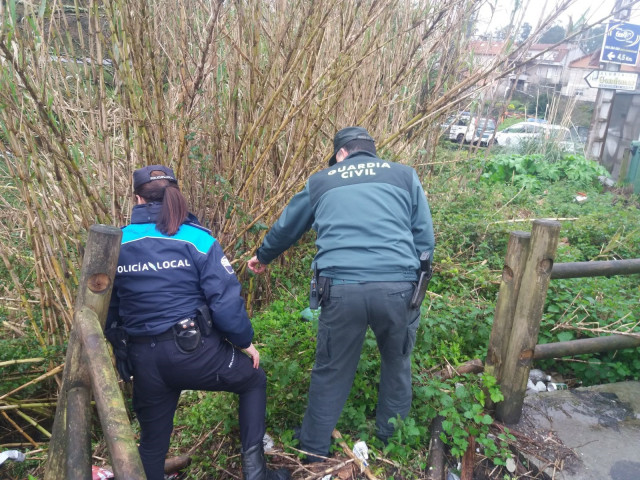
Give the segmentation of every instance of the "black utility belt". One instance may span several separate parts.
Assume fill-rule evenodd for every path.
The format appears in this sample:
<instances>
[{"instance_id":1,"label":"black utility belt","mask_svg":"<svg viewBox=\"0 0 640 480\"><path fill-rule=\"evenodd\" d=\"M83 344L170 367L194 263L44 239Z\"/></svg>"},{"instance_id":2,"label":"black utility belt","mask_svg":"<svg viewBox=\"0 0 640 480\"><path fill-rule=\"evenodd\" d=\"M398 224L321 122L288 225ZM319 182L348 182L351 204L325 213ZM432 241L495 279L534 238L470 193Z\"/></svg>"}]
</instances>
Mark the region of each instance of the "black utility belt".
<instances>
[{"instance_id":1,"label":"black utility belt","mask_svg":"<svg viewBox=\"0 0 640 480\"><path fill-rule=\"evenodd\" d=\"M161 334L148 336L133 336L129 338L129 343L152 343L165 341L169 340L173 340L175 336L173 329L171 329Z\"/></svg>"},{"instance_id":2,"label":"black utility belt","mask_svg":"<svg viewBox=\"0 0 640 480\"><path fill-rule=\"evenodd\" d=\"M181 353L192 353L201 345L203 336L207 336L201 334L201 329L197 318L186 318L178 322L165 332L157 335L139 336L131 336L128 342L133 343L153 344L164 341L174 340L176 346Z\"/></svg>"}]
</instances>

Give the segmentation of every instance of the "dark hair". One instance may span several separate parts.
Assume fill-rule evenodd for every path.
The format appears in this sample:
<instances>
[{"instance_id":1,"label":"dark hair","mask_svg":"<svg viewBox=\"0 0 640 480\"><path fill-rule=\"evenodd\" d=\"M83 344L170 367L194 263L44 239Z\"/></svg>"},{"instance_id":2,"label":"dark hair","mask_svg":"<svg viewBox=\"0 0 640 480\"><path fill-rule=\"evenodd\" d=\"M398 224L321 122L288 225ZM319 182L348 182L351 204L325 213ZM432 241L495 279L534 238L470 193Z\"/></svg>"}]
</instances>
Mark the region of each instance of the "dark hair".
<instances>
[{"instance_id":1,"label":"dark hair","mask_svg":"<svg viewBox=\"0 0 640 480\"><path fill-rule=\"evenodd\" d=\"M176 234L180 226L188 216L188 209L186 200L180 191L176 183L165 179L159 179L150 181L139 186L133 193L142 197L147 203L156 202L162 202L162 208L156 222L156 229L165 234L171 236ZM150 175L164 175L163 171L153 171Z\"/></svg>"},{"instance_id":2,"label":"dark hair","mask_svg":"<svg viewBox=\"0 0 640 480\"><path fill-rule=\"evenodd\" d=\"M376 150L375 143L372 141L364 139L355 139L346 143L343 147L347 150L348 154L351 154L358 151L365 151L376 155Z\"/></svg>"}]
</instances>

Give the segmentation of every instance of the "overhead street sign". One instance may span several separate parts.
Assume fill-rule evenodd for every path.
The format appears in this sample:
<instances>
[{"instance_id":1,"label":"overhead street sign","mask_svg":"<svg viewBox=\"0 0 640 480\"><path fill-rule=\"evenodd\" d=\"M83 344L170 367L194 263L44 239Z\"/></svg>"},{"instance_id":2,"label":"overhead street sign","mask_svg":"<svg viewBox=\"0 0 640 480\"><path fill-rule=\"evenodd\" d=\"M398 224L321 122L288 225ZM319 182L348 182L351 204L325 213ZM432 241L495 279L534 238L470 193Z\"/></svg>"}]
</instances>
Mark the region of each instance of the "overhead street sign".
<instances>
[{"instance_id":1,"label":"overhead street sign","mask_svg":"<svg viewBox=\"0 0 640 480\"><path fill-rule=\"evenodd\" d=\"M636 65L638 58L640 46L640 25L632 24L620 21L609 21L607 26L603 41L600 60L602 62L619 64L624 65Z\"/></svg>"},{"instance_id":2,"label":"overhead street sign","mask_svg":"<svg viewBox=\"0 0 640 480\"><path fill-rule=\"evenodd\" d=\"M637 73L620 72L599 70L592 70L585 78L585 80L590 87L595 88L622 90L636 90L637 79L638 75Z\"/></svg>"}]
</instances>

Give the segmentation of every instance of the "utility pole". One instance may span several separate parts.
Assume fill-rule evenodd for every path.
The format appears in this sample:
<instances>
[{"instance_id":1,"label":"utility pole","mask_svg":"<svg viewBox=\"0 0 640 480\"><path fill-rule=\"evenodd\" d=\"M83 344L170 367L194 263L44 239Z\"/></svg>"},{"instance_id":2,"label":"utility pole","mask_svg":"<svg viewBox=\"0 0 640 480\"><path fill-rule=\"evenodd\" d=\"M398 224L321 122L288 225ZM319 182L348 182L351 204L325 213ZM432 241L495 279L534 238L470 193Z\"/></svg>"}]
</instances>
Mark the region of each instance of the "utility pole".
<instances>
[{"instance_id":1,"label":"utility pole","mask_svg":"<svg viewBox=\"0 0 640 480\"><path fill-rule=\"evenodd\" d=\"M601 162L603 155L611 114L616 93L616 90L610 89L598 89L592 120L592 126L589 136L586 151L588 157ZM617 0L612 11L615 20L627 21L630 19L631 7L637 0ZM607 62L602 70L619 72L621 65Z\"/></svg>"}]
</instances>

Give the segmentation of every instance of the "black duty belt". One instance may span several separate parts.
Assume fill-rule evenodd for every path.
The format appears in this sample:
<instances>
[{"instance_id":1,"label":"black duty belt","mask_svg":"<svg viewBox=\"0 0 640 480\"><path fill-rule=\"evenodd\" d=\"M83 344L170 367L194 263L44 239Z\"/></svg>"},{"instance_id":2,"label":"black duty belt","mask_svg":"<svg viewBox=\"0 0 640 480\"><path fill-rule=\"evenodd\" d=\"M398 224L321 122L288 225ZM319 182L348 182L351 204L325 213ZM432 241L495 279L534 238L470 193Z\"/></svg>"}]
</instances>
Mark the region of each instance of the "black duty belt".
<instances>
[{"instance_id":1,"label":"black duty belt","mask_svg":"<svg viewBox=\"0 0 640 480\"><path fill-rule=\"evenodd\" d=\"M128 339L130 343L155 343L169 340L173 340L175 338L175 334L172 328L167 331L157 335L141 336L132 336Z\"/></svg>"}]
</instances>

